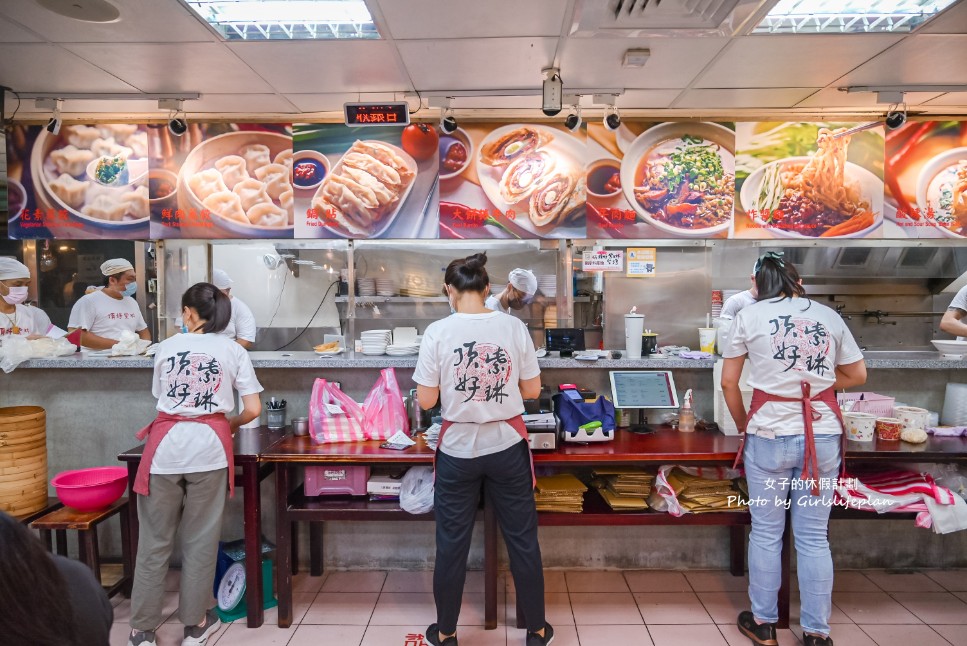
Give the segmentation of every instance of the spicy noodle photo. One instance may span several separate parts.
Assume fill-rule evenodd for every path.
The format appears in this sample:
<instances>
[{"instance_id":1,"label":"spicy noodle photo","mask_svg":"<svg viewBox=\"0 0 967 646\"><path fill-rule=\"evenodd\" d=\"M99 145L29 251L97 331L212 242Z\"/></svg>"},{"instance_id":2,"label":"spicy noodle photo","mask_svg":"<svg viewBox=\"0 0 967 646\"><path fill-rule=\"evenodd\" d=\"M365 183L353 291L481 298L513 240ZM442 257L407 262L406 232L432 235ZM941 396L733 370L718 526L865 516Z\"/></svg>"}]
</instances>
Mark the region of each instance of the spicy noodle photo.
<instances>
[{"instance_id":1,"label":"spicy noodle photo","mask_svg":"<svg viewBox=\"0 0 967 646\"><path fill-rule=\"evenodd\" d=\"M845 130L859 124L845 123L739 123L736 128L736 181L739 200L732 238L855 238L882 237L883 205L883 132L881 127L845 136Z\"/></svg>"}]
</instances>

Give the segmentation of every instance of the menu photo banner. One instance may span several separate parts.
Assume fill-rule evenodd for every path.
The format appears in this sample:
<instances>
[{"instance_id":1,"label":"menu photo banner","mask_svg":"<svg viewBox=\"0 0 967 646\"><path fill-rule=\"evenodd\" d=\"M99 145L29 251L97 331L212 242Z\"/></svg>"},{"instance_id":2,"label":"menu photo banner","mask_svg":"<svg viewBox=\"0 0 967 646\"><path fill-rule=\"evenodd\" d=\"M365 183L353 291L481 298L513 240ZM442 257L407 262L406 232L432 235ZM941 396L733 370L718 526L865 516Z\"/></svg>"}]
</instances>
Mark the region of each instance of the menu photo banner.
<instances>
[{"instance_id":1,"label":"menu photo banner","mask_svg":"<svg viewBox=\"0 0 967 646\"><path fill-rule=\"evenodd\" d=\"M7 188L8 237L16 239L146 239L150 237L148 211L148 127L142 124L65 124L56 135L39 126L14 125L6 138L7 158Z\"/></svg>"},{"instance_id":2,"label":"menu photo banner","mask_svg":"<svg viewBox=\"0 0 967 646\"><path fill-rule=\"evenodd\" d=\"M295 233L297 238L410 239L437 238L439 227L438 219L439 139L434 126L415 122L405 127L391 126L350 127L343 124L297 124L294 128L293 182L295 198Z\"/></svg>"}]
</instances>

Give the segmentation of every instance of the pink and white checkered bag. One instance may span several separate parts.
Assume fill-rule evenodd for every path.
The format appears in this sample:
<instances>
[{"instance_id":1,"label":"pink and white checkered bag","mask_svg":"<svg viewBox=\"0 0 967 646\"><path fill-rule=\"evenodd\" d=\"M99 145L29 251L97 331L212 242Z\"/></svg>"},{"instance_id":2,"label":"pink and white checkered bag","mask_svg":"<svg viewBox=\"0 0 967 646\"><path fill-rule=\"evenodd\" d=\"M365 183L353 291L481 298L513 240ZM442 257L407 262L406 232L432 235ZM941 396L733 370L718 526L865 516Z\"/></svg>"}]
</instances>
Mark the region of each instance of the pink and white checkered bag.
<instances>
[{"instance_id":1,"label":"pink and white checkered bag","mask_svg":"<svg viewBox=\"0 0 967 646\"><path fill-rule=\"evenodd\" d=\"M380 377L367 396L363 405L364 415L364 432L367 439L384 440L388 439L398 431L409 434L409 422L396 376L393 368L382 369Z\"/></svg>"},{"instance_id":2,"label":"pink and white checkered bag","mask_svg":"<svg viewBox=\"0 0 967 646\"><path fill-rule=\"evenodd\" d=\"M365 414L359 404L333 384L323 379L316 379L314 383L309 406L309 430L312 440L318 443L358 442L367 439L363 429Z\"/></svg>"}]
</instances>

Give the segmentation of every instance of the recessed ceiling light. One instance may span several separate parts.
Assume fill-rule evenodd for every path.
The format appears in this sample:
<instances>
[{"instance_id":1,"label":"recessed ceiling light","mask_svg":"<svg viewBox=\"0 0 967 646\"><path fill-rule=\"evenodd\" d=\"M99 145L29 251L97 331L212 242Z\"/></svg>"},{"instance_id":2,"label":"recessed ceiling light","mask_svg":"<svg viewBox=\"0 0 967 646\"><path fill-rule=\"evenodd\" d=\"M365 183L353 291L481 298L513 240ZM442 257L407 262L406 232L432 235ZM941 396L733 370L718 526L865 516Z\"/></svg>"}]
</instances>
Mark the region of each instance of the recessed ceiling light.
<instances>
[{"instance_id":1,"label":"recessed ceiling light","mask_svg":"<svg viewBox=\"0 0 967 646\"><path fill-rule=\"evenodd\" d=\"M227 40L365 39L376 39L380 37L369 11L363 0L183 0L186 5L211 25Z\"/></svg>"},{"instance_id":2,"label":"recessed ceiling light","mask_svg":"<svg viewBox=\"0 0 967 646\"><path fill-rule=\"evenodd\" d=\"M957 0L780 0L751 33L757 34L842 33L904 33L909 32L953 4Z\"/></svg>"},{"instance_id":3,"label":"recessed ceiling light","mask_svg":"<svg viewBox=\"0 0 967 646\"><path fill-rule=\"evenodd\" d=\"M114 5L104 0L34 0L37 4L53 12L65 17L85 22L108 23L119 20L120 12Z\"/></svg>"}]
</instances>

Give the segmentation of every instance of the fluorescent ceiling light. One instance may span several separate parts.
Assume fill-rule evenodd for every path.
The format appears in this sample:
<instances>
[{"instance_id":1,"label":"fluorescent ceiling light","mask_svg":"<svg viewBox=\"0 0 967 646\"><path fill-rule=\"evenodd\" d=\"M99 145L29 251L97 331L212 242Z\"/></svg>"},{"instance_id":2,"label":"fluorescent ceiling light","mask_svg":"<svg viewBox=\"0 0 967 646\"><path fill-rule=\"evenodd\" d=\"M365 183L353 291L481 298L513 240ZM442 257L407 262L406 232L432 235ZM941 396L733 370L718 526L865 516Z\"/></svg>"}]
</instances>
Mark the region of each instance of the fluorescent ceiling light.
<instances>
[{"instance_id":1,"label":"fluorescent ceiling light","mask_svg":"<svg viewBox=\"0 0 967 646\"><path fill-rule=\"evenodd\" d=\"M956 0L780 0L753 31L752 34L837 33L904 33L909 32L953 4Z\"/></svg>"},{"instance_id":2,"label":"fluorescent ceiling light","mask_svg":"<svg viewBox=\"0 0 967 646\"><path fill-rule=\"evenodd\" d=\"M380 38L370 13L363 0L183 0L190 8L228 40L319 39L376 39Z\"/></svg>"}]
</instances>

